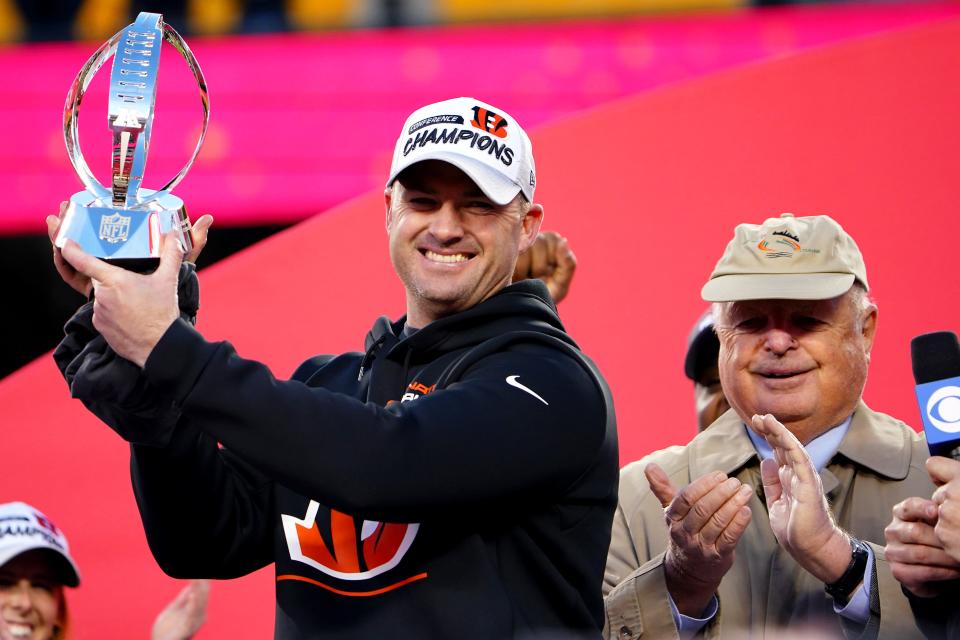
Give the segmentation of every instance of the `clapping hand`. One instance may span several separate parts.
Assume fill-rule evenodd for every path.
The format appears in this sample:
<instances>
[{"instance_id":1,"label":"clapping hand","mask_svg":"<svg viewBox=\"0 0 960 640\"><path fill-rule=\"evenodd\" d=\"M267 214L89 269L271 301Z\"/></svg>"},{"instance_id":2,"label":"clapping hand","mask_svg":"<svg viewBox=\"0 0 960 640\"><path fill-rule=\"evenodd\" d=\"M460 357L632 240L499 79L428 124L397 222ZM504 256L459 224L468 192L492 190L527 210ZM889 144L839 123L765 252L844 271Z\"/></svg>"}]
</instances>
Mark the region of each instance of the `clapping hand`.
<instances>
[{"instance_id":1,"label":"clapping hand","mask_svg":"<svg viewBox=\"0 0 960 640\"><path fill-rule=\"evenodd\" d=\"M152 628L151 640L188 640L193 637L206 620L206 613L209 590L209 580L192 580L178 595L157 617Z\"/></svg>"},{"instance_id":2,"label":"clapping hand","mask_svg":"<svg viewBox=\"0 0 960 640\"><path fill-rule=\"evenodd\" d=\"M751 520L752 512L747 504L753 493L752 488L720 472L705 474L678 491L662 468L655 464L649 464L644 471L651 489L663 505L670 541L664 560L667 588L681 614L699 617L709 604L723 577L733 564L736 545Z\"/></svg>"},{"instance_id":3,"label":"clapping hand","mask_svg":"<svg viewBox=\"0 0 960 640\"><path fill-rule=\"evenodd\" d=\"M773 449L774 457L761 461L761 474L771 528L780 545L806 570L826 584L837 582L850 564L852 553L849 537L834 522L824 495L819 474L804 447L788 429L771 415L755 415L750 423L754 431L765 438Z\"/></svg>"}]
</instances>

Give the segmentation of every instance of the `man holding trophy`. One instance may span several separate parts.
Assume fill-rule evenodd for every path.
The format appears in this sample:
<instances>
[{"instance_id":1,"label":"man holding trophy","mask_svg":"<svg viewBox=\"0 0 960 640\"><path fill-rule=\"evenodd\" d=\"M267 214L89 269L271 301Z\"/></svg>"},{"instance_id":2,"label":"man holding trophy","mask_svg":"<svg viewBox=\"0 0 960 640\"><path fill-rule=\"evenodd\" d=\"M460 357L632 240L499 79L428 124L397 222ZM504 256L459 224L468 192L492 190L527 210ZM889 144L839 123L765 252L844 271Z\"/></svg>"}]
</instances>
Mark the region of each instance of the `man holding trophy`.
<instances>
[{"instance_id":1,"label":"man holding trophy","mask_svg":"<svg viewBox=\"0 0 960 640\"><path fill-rule=\"evenodd\" d=\"M406 290L406 315L398 320L378 318L366 338L365 351L308 359L289 380L277 380L265 365L241 358L228 342L209 342L191 325L199 303L195 275L173 230L163 236L155 270L147 276L100 259L69 238L54 252L60 273L74 288L94 294L66 325L66 336L54 355L74 395L131 444L133 486L150 547L163 570L176 577L233 578L273 563L276 569L276 638L564 638L597 637L603 621L601 586L616 495L618 468L613 404L604 378L564 330L546 287L536 279L510 284L517 259L536 239L544 209L534 201L535 171L530 141L516 120L499 109L470 97L427 105L409 116L398 139L384 196L391 261ZM191 257L203 246L209 219L195 224ZM53 238L63 216L48 220Z\"/></svg>"}]
</instances>

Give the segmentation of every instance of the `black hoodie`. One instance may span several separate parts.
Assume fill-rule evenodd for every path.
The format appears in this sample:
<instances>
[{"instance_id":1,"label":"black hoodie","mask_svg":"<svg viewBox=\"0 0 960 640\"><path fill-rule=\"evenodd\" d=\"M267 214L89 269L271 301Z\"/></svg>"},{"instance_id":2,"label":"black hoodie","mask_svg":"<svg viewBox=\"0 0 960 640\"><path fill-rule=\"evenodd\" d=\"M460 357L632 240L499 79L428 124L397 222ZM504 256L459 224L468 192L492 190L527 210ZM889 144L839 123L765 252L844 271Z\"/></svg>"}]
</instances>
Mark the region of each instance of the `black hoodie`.
<instances>
[{"instance_id":1,"label":"black hoodie","mask_svg":"<svg viewBox=\"0 0 960 640\"><path fill-rule=\"evenodd\" d=\"M173 577L231 578L275 562L277 585L276 638L598 638L603 616L601 589L618 479L615 421L610 394L600 374L565 333L544 285L524 280L468 310L440 319L403 340L402 323L379 319L367 337L367 352L310 359L287 381L276 380L265 365L238 357L228 342L209 343L184 320L173 323L151 354L141 374L102 345L77 352L93 338L86 306L67 325L68 336L55 355L75 395L132 443L132 480L150 546L161 567Z\"/></svg>"}]
</instances>

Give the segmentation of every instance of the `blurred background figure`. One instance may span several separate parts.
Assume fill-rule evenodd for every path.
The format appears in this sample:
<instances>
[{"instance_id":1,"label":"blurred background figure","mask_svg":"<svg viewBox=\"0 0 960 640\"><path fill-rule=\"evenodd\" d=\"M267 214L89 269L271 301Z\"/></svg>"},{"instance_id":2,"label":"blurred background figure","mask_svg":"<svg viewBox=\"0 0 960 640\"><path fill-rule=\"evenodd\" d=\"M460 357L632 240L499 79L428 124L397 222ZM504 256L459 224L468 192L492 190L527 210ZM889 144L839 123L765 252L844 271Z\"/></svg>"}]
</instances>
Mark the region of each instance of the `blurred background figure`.
<instances>
[{"instance_id":1,"label":"blurred background figure","mask_svg":"<svg viewBox=\"0 0 960 640\"><path fill-rule=\"evenodd\" d=\"M0 503L0 640L65 640L72 637L65 588L76 588L80 585L79 570L69 551L69 545L63 532L41 512L22 502ZM190 582L170 604L158 615L151 633L152 640L189 640L205 622L209 583L203 579Z\"/></svg>"},{"instance_id":2,"label":"blurred background figure","mask_svg":"<svg viewBox=\"0 0 960 640\"><path fill-rule=\"evenodd\" d=\"M687 351L684 363L684 373L694 384L696 414L698 431L702 431L729 409L729 404L721 387L718 368L719 341L715 332L712 310L708 309L698 320L689 334Z\"/></svg>"}]
</instances>

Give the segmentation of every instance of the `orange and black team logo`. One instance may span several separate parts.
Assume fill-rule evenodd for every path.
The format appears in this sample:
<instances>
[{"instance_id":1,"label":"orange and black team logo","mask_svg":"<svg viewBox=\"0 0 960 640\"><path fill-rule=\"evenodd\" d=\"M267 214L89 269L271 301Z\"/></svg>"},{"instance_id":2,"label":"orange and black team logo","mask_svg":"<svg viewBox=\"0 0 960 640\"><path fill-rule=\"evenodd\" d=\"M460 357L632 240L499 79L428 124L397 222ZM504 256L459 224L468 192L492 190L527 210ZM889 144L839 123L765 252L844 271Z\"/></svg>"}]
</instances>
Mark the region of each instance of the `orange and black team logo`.
<instances>
[{"instance_id":1,"label":"orange and black team logo","mask_svg":"<svg viewBox=\"0 0 960 640\"><path fill-rule=\"evenodd\" d=\"M389 523L361 520L334 510L327 511L329 520L325 522L318 521L320 503L310 501L304 519L284 514L281 518L291 559L308 565L327 575L341 580L354 581L367 580L386 572L398 565L412 544L419 527L416 523ZM342 592L312 580L304 580L345 595L374 595L374 593L358 591ZM377 591L378 593L426 577L425 573L401 581L392 586ZM290 576L279 576L278 579L298 579Z\"/></svg>"},{"instance_id":2,"label":"orange and black team logo","mask_svg":"<svg viewBox=\"0 0 960 640\"><path fill-rule=\"evenodd\" d=\"M59 530L53 522L38 512L33 512L39 525L54 535L57 536L61 535Z\"/></svg>"},{"instance_id":3,"label":"orange and black team logo","mask_svg":"<svg viewBox=\"0 0 960 640\"><path fill-rule=\"evenodd\" d=\"M404 393L400 401L402 402L406 402L418 399L418 398L432 393L435 389L436 385L427 386L421 383L414 381L408 385L408 391Z\"/></svg>"},{"instance_id":4,"label":"orange and black team logo","mask_svg":"<svg viewBox=\"0 0 960 640\"><path fill-rule=\"evenodd\" d=\"M492 134L500 138L507 138L507 133L508 121L502 116L486 108L478 106L474 106L472 110L474 115L471 125L477 128Z\"/></svg>"}]
</instances>

